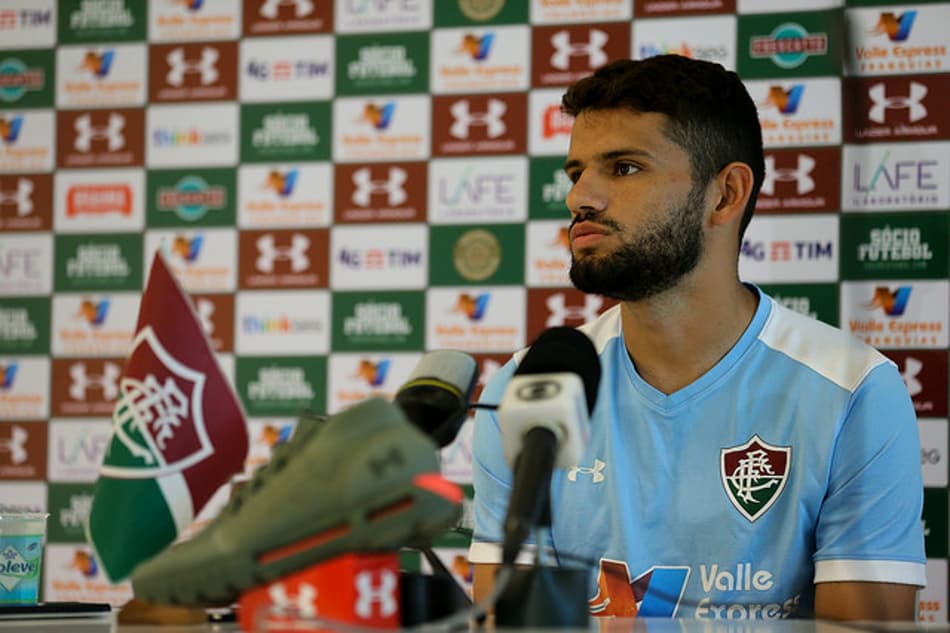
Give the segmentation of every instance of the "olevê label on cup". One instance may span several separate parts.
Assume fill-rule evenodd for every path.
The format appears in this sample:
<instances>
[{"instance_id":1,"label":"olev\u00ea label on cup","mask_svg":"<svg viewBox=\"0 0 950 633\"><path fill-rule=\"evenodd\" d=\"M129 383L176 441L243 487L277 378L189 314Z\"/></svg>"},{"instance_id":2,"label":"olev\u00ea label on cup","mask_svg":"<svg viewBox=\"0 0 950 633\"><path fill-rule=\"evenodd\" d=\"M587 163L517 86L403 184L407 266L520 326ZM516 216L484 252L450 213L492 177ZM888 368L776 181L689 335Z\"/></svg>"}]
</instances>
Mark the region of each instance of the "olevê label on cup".
<instances>
[{"instance_id":1,"label":"olev\u00ea label on cup","mask_svg":"<svg viewBox=\"0 0 950 633\"><path fill-rule=\"evenodd\" d=\"M45 531L46 515L41 514L24 517L0 516L0 604L35 604L38 600L38 590Z\"/></svg>"}]
</instances>

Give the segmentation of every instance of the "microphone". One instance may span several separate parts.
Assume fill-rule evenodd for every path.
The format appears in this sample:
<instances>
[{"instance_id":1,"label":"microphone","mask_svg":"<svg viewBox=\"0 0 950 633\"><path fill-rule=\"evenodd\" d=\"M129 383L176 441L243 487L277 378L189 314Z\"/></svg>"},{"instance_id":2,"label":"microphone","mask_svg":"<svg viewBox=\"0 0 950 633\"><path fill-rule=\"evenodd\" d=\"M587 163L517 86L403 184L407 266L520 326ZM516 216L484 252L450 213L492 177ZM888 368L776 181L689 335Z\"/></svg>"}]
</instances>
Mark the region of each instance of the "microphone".
<instances>
[{"instance_id":1,"label":"microphone","mask_svg":"<svg viewBox=\"0 0 950 633\"><path fill-rule=\"evenodd\" d=\"M452 350L435 350L427 353L422 357L405 384L399 388L394 400L411 422L437 444L440 449L453 442L462 424L466 419L472 393L478 378L476 361L469 354Z\"/></svg>"},{"instance_id":2,"label":"microphone","mask_svg":"<svg viewBox=\"0 0 950 633\"><path fill-rule=\"evenodd\" d=\"M554 467L567 468L579 463L589 435L589 418L595 404L601 373L600 362L591 340L577 329L565 326L548 329L539 336L525 355L507 386L497 411L506 460L513 466L514 480L504 525L503 564L512 564L532 527L550 521L550 483Z\"/></svg>"}]
</instances>

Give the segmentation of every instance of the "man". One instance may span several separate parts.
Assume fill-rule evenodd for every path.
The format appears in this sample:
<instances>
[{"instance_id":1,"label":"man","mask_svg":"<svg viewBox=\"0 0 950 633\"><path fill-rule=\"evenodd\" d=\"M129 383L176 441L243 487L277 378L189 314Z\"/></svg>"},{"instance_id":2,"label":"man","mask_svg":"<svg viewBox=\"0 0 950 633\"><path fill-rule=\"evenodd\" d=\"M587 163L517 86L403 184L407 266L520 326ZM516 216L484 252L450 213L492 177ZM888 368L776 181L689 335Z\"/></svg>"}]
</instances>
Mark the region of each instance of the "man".
<instances>
[{"instance_id":1,"label":"man","mask_svg":"<svg viewBox=\"0 0 950 633\"><path fill-rule=\"evenodd\" d=\"M616 298L621 303L581 329L593 340L604 370L583 461L569 471L555 473L552 485L552 527L541 546L566 567L587 559L594 567L588 598L593 614L743 619L801 617L878 620L914 618L917 589L925 584L919 442L914 409L894 364L850 335L782 308L757 288L738 280L738 250L764 176L761 133L754 104L736 75L715 64L669 55L638 61L618 60L569 88L562 109L575 118L565 170L574 185L566 199L571 216L572 281L580 290ZM474 424L475 531L471 548L476 596L485 596L493 581L512 476L503 456L496 415L482 411ZM495 374L481 398L497 404L524 351Z\"/></svg>"}]
</instances>

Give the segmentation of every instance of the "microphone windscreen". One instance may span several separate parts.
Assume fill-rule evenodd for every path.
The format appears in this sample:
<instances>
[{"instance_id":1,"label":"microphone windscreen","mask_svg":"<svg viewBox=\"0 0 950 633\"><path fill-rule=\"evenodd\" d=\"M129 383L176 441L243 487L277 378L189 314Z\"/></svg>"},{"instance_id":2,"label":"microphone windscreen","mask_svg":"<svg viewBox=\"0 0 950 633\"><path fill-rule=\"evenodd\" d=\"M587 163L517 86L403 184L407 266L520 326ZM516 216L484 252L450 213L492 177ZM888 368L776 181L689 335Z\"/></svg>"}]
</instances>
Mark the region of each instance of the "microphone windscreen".
<instances>
[{"instance_id":1,"label":"microphone windscreen","mask_svg":"<svg viewBox=\"0 0 950 633\"><path fill-rule=\"evenodd\" d=\"M400 406L411 422L436 442L439 447L445 447L453 441L466 417L470 398L477 379L477 363L469 354L453 350L437 350L424 354L407 381L396 393L395 402Z\"/></svg>"},{"instance_id":2,"label":"microphone windscreen","mask_svg":"<svg viewBox=\"0 0 950 633\"><path fill-rule=\"evenodd\" d=\"M584 385L586 401L589 415L594 409L601 375L600 361L593 343L588 336L576 328L565 326L560 326L548 329L541 333L531 346L515 371L515 375L523 375L566 372L578 374Z\"/></svg>"},{"instance_id":3,"label":"microphone windscreen","mask_svg":"<svg viewBox=\"0 0 950 633\"><path fill-rule=\"evenodd\" d=\"M470 394L476 377L477 367L476 361L468 354L454 350L436 350L425 354L413 370L403 388L407 387L420 380L431 379L450 385L459 391L463 398L467 398Z\"/></svg>"}]
</instances>

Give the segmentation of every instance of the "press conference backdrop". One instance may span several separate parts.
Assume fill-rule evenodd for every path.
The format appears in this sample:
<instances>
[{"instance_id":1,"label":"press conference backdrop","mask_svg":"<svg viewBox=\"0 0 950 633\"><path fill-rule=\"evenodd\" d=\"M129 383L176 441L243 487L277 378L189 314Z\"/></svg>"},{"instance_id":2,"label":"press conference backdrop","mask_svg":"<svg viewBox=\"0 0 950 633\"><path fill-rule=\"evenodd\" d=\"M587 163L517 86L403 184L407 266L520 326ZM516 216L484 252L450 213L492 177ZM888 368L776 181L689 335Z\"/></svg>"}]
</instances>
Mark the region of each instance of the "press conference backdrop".
<instances>
[{"instance_id":1,"label":"press conference backdrop","mask_svg":"<svg viewBox=\"0 0 950 633\"><path fill-rule=\"evenodd\" d=\"M792 308L843 328L881 349L899 365L918 412L922 442L929 585L922 595L921 619L947 621L948 490L948 237L950 221L950 3L822 0L155 0L0 0L0 505L50 512L44 599L125 602L130 585L109 586L84 542L81 526L112 424L110 419L150 257L160 246L189 293L248 413L253 443L247 471L260 464L301 407L333 412L373 394L392 395L426 349L451 348L473 352L487 375L546 327L588 321L610 304L570 289L564 198L570 185L561 170L572 121L557 110L563 87L611 59L672 52L714 61L738 71L758 105L766 144L767 179L740 254L740 272ZM467 484L471 473L470 423L443 456L446 475ZM439 543L451 569L465 577L464 538ZM228 497L223 489L199 521L207 521Z\"/></svg>"}]
</instances>

